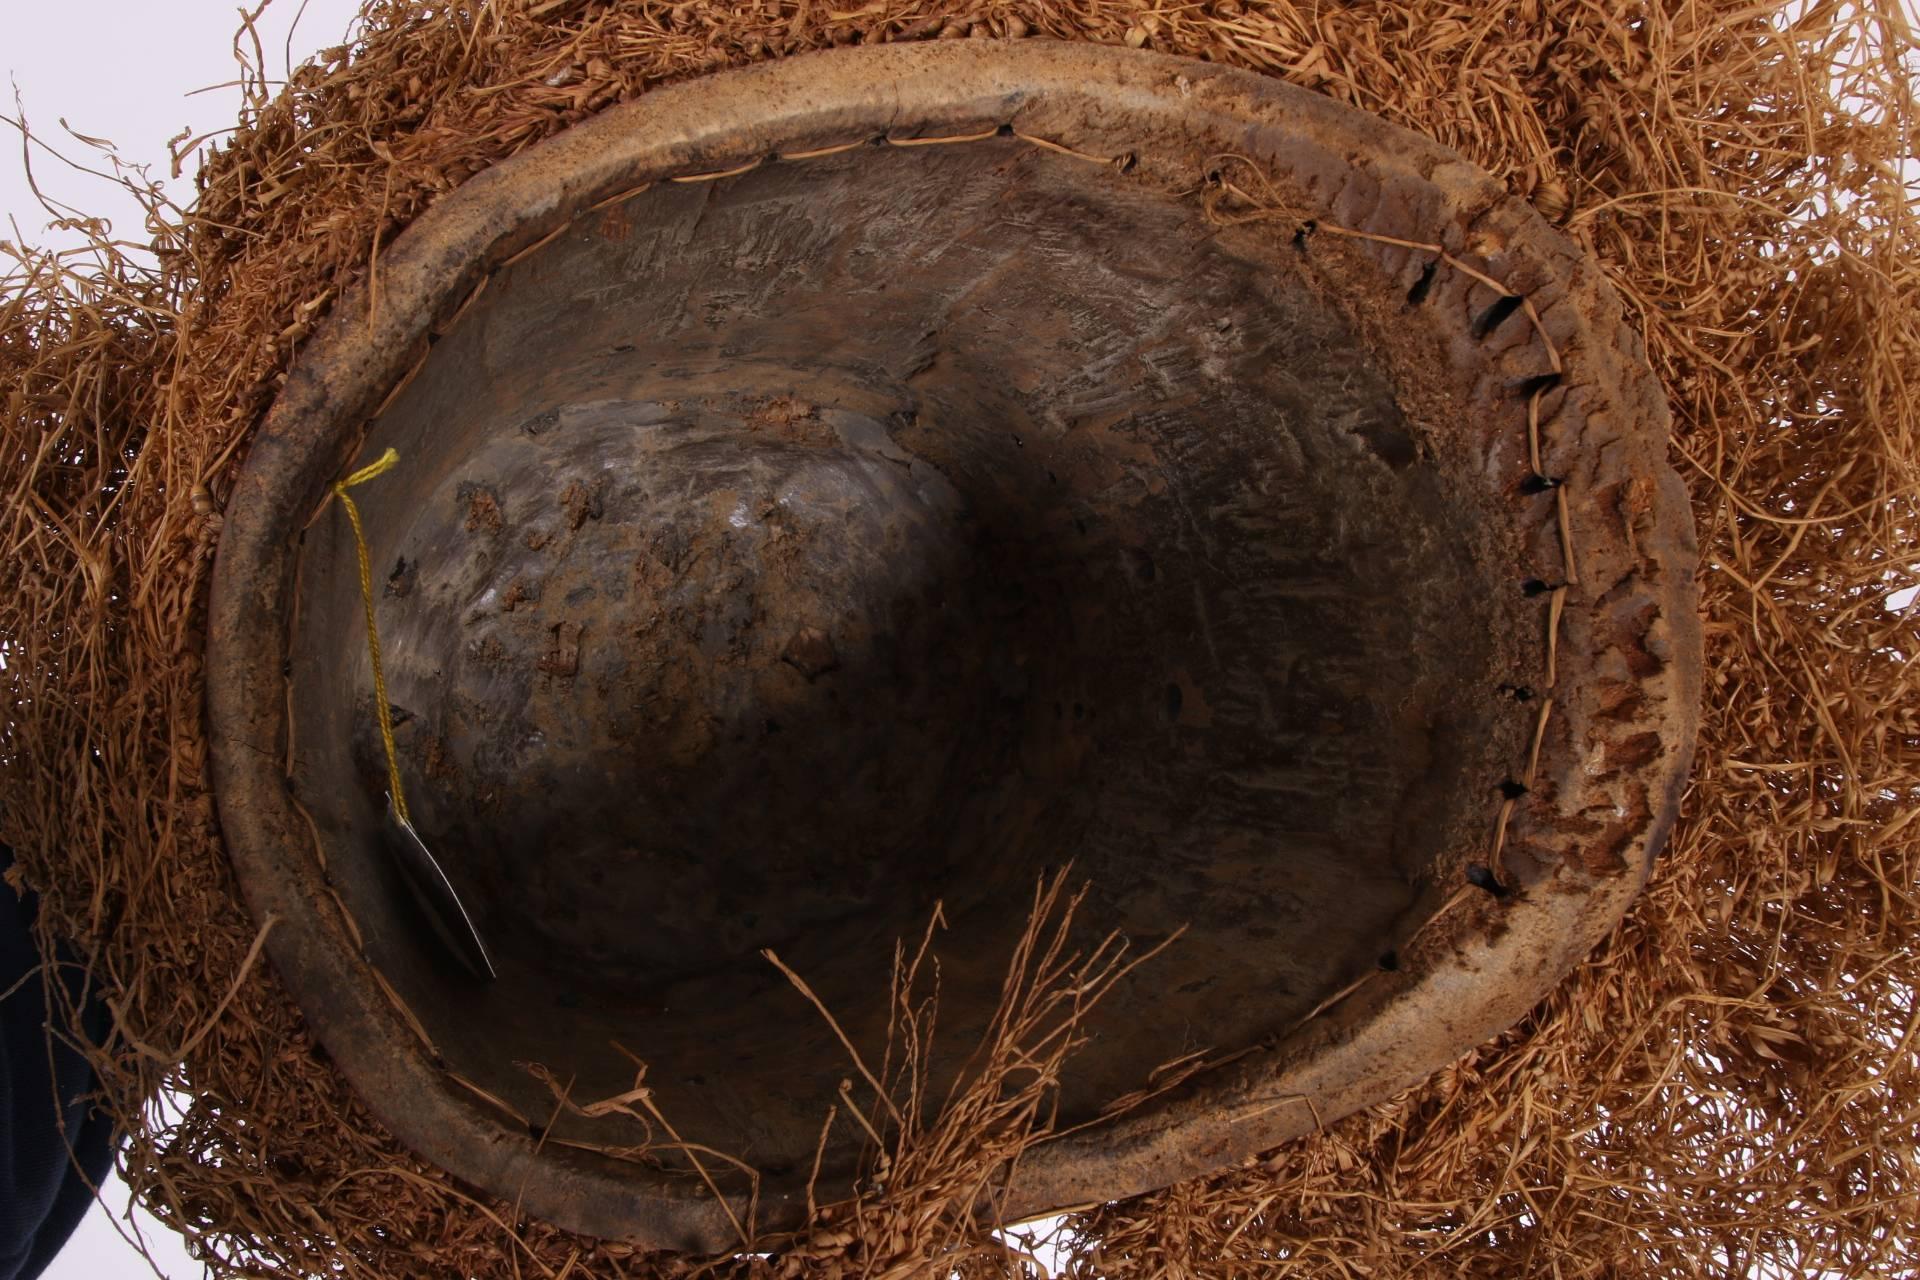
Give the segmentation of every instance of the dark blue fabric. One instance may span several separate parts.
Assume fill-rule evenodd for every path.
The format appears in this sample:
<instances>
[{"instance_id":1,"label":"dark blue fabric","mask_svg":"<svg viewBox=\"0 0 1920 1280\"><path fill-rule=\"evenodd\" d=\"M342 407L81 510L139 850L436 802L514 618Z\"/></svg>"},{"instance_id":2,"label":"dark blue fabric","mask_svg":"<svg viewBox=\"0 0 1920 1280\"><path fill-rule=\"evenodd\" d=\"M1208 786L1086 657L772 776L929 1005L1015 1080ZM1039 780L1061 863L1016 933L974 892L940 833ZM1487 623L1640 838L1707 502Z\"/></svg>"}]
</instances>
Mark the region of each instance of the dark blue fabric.
<instances>
[{"instance_id":1,"label":"dark blue fabric","mask_svg":"<svg viewBox=\"0 0 1920 1280\"><path fill-rule=\"evenodd\" d=\"M114 1136L111 1121L82 1101L93 1088L93 1074L85 1058L57 1037L49 1044L46 1027L57 1006L50 1004L32 931L37 902L0 883L0 995L12 991L0 1003L0 1137L0 1280L34 1280L51 1262L93 1202L93 1190L110 1170ZM83 970L65 954L58 978L76 998L85 990ZM106 1030L106 1012L95 998L85 1012L86 1032L98 1042ZM13 864L12 850L0 844L0 873Z\"/></svg>"}]
</instances>

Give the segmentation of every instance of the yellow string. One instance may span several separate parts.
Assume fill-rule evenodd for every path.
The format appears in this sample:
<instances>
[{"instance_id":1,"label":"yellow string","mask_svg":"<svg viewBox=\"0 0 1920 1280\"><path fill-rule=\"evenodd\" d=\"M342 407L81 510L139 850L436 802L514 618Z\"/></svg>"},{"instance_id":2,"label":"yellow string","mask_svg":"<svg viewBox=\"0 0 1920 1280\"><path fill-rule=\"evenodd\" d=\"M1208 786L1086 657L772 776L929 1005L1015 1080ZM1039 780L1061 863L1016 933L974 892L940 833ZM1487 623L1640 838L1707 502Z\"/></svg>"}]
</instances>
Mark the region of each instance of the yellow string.
<instances>
[{"instance_id":1,"label":"yellow string","mask_svg":"<svg viewBox=\"0 0 1920 1280\"><path fill-rule=\"evenodd\" d=\"M381 458L335 483L331 491L339 499L349 518L355 543L359 576L365 612L368 647L374 682L377 717L388 768L391 799L396 815L404 822L411 823L403 790L377 628L368 549L359 512L347 490L384 474L400 461L397 451L390 447Z\"/></svg>"}]
</instances>

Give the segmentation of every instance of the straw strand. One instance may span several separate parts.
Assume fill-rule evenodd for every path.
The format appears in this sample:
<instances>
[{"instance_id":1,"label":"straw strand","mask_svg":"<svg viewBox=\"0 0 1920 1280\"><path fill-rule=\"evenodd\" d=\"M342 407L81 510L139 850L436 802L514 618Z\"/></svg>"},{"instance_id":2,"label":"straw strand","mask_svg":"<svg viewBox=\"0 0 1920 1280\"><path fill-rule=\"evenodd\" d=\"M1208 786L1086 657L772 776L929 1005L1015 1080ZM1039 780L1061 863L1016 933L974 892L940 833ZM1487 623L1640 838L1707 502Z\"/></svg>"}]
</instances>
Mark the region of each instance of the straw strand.
<instances>
[{"instance_id":1,"label":"straw strand","mask_svg":"<svg viewBox=\"0 0 1920 1280\"><path fill-rule=\"evenodd\" d=\"M407 805L393 730L391 710L382 662L368 549L360 513L348 490L386 474L400 461L397 451L390 447L379 459L335 483L331 490L348 516L354 541L360 587L365 615L368 652L373 675L376 715L388 772L391 801L397 816L404 822L412 822Z\"/></svg>"}]
</instances>

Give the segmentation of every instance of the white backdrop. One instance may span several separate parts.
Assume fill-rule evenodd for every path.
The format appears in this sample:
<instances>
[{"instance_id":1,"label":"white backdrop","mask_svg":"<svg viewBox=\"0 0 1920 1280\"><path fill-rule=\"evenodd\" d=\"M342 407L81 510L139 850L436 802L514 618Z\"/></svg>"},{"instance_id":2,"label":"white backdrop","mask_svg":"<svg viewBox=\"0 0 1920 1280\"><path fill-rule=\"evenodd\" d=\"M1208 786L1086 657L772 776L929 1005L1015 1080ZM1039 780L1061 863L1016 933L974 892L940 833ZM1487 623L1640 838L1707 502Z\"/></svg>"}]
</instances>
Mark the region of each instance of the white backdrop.
<instances>
[{"instance_id":1,"label":"white backdrop","mask_svg":"<svg viewBox=\"0 0 1920 1280\"><path fill-rule=\"evenodd\" d=\"M186 129L194 137L233 126L240 101L234 39L240 12L230 0L64 0L57 5L28 0L0 0L0 64L11 78L0 113L13 118L22 108L36 136L78 164L107 169L99 152L69 136L61 120L78 133L110 140L128 162L148 165L154 178L167 179L170 167L168 140ZM343 38L358 6L353 0L274 0L255 23L265 52L268 77L284 78L289 47L294 65ZM37 146L32 153L32 174L43 193L93 214L111 217L119 239L146 241L137 205L109 184L76 171ZM49 219L28 188L19 133L0 127L0 224L0 237L54 248L77 244L77 235L47 231ZM172 199L183 204L191 196L193 164L187 163L182 178L164 182Z\"/></svg>"}]
</instances>

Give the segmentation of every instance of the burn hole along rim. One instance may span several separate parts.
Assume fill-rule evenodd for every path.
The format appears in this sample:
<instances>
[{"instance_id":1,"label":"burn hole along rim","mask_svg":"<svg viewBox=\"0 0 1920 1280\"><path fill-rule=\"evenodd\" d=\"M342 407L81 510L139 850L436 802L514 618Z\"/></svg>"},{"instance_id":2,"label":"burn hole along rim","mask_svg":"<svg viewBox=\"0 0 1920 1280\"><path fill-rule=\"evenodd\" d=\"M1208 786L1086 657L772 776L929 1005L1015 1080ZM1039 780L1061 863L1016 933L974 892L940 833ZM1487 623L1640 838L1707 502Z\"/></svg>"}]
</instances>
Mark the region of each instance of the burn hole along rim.
<instances>
[{"instance_id":1,"label":"burn hole along rim","mask_svg":"<svg viewBox=\"0 0 1920 1280\"><path fill-rule=\"evenodd\" d=\"M250 909L275 925L266 947L338 1067L400 1138L433 1162L564 1227L668 1248L721 1248L734 1236L727 1212L693 1185L581 1150L548 1146L461 1084L388 983L365 959L363 937L330 885L321 830L290 793L289 663L300 537L327 488L358 454L364 434L498 273L652 183L719 184L767 166L858 160L862 148L1027 147L1187 202L1194 218L1266 233L1339 291L1365 333L1385 333L1413 307L1440 337L1425 366L1399 365L1395 389L1424 423L1446 410L1490 497L1512 505L1513 597L1537 613L1538 660L1483 691L1514 722L1519 751L1484 780L1485 840L1422 896L1415 920L1295 1021L1119 1117L1039 1146L1025 1157L1006 1204L1016 1214L1128 1195L1234 1162L1401 1089L1519 1017L1621 916L1672 822L1694 735L1700 669L1692 532L1681 488L1665 462L1666 408L1599 270L1490 179L1440 147L1318 97L1255 76L1153 55L1080 46L975 42L838 51L687 83L613 110L475 178L439 203L382 253L371 279L343 296L295 365L230 498L216 567L209 644L209 704L221 822ZM798 1226L799 1201L761 1198L762 1226Z\"/></svg>"}]
</instances>

